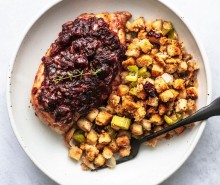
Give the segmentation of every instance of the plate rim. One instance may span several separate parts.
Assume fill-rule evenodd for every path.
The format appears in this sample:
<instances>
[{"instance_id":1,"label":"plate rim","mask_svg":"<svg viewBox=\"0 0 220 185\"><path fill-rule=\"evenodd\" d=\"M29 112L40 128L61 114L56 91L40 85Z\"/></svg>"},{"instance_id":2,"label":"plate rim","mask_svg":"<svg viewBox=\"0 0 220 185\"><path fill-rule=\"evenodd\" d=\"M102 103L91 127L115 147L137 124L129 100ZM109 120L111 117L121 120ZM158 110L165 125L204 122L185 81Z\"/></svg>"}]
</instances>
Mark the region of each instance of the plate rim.
<instances>
[{"instance_id":1,"label":"plate rim","mask_svg":"<svg viewBox=\"0 0 220 185\"><path fill-rule=\"evenodd\" d=\"M48 169L46 168L38 162L26 146L16 127L15 121L13 115L11 105L11 92L10 94L11 88L11 78L13 71L14 65L19 51L27 34L37 21L49 10L53 7L62 2L64 0L54 0L49 3L40 10L27 25L24 30L19 37L19 41L18 41L13 53L12 57L9 63L7 78L6 87L6 99L8 114L12 129L21 147L29 158L35 165L39 169L52 180L59 184L62 184L62 181L53 178ZM192 27L187 19L181 16L182 15L181 11L171 5L169 5L161 0L156 0L161 4L167 8L177 16L187 28L192 35L200 51L203 61L205 68L206 78L207 82L206 87L207 85L206 105L210 104L212 97L212 86L210 68L208 58L203 46L198 38L195 33ZM203 120L200 124L197 132L190 146L181 159L175 167L171 167L168 174L169 174L162 178L158 183L159 184L163 182L175 173L183 164L187 160L194 150L198 142L201 137L206 125L207 120Z\"/></svg>"}]
</instances>

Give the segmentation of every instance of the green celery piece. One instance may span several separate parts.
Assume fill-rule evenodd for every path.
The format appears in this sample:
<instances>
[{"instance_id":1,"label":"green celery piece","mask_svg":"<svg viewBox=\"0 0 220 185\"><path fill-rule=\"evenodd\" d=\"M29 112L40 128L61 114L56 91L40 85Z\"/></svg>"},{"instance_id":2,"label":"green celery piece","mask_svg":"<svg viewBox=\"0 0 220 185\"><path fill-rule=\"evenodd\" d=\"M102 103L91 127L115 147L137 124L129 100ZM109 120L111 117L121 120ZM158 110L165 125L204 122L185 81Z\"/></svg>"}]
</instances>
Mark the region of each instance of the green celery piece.
<instances>
[{"instance_id":1,"label":"green celery piece","mask_svg":"<svg viewBox=\"0 0 220 185\"><path fill-rule=\"evenodd\" d=\"M165 122L170 125L172 125L176 122L175 121L171 119L171 118L165 115L164 118Z\"/></svg>"},{"instance_id":2,"label":"green celery piece","mask_svg":"<svg viewBox=\"0 0 220 185\"><path fill-rule=\"evenodd\" d=\"M84 135L82 131L79 130L75 132L73 136L73 140L77 142L78 143L84 143L86 140Z\"/></svg>"},{"instance_id":3,"label":"green celery piece","mask_svg":"<svg viewBox=\"0 0 220 185\"><path fill-rule=\"evenodd\" d=\"M127 118L118 116L114 115L116 116L113 116L113 118L111 122L111 126L114 127L114 126L118 127L123 130L128 130L130 126L131 120Z\"/></svg>"},{"instance_id":4,"label":"green celery piece","mask_svg":"<svg viewBox=\"0 0 220 185\"><path fill-rule=\"evenodd\" d=\"M132 66L128 66L129 73L126 77L127 82L128 81L133 81L131 82L137 81L138 77L138 67L135 65L130 65Z\"/></svg>"},{"instance_id":5,"label":"green celery piece","mask_svg":"<svg viewBox=\"0 0 220 185\"><path fill-rule=\"evenodd\" d=\"M141 67L143 68L139 69L138 74L138 76L145 76L147 71L147 68L145 67Z\"/></svg>"},{"instance_id":6,"label":"green celery piece","mask_svg":"<svg viewBox=\"0 0 220 185\"><path fill-rule=\"evenodd\" d=\"M175 30L176 29L171 29L173 30L169 31L168 36L169 39L176 40L178 39L178 35Z\"/></svg>"}]
</instances>

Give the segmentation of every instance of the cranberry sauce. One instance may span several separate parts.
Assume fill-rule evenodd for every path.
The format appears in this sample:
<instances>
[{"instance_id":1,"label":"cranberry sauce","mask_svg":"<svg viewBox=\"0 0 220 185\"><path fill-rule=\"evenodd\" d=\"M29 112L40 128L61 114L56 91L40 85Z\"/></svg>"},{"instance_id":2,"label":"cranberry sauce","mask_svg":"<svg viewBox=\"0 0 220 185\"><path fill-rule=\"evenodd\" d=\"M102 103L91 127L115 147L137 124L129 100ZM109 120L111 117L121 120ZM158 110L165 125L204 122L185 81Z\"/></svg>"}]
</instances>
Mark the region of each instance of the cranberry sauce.
<instances>
[{"instance_id":1,"label":"cranberry sauce","mask_svg":"<svg viewBox=\"0 0 220 185\"><path fill-rule=\"evenodd\" d=\"M45 74L45 79L42 84L42 90L38 98L40 104L43 106L44 110L50 113L55 117L55 121L61 121L65 123L68 123L72 121L74 113L77 112L83 115L87 113L91 109L99 106L104 103L111 91L111 87L112 83L120 69L121 62L124 57L125 47L121 45L117 35L109 29L109 25L101 18L78 18L74 21L69 21L62 26L62 32L60 32L58 37L52 45L52 48L50 52L50 56L41 58L45 67L44 76Z\"/></svg>"}]
</instances>

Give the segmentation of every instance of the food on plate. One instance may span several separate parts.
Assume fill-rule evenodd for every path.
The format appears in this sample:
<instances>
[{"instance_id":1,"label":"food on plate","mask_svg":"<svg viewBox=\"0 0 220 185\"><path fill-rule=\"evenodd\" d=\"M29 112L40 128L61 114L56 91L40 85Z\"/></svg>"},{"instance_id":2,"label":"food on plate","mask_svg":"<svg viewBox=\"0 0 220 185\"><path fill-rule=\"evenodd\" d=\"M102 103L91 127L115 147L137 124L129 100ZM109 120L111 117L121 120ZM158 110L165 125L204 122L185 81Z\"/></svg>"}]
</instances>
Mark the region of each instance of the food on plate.
<instances>
[{"instance_id":1,"label":"food on plate","mask_svg":"<svg viewBox=\"0 0 220 185\"><path fill-rule=\"evenodd\" d=\"M186 50L171 22L160 19L148 21L141 17L128 22L132 15L128 12L117 12L111 14L107 13L99 14L82 14L74 21L70 21L64 24L58 38L52 45L43 58L36 77L32 91L32 97L31 101L39 118L56 132L64 134L64 139L69 151L69 157L77 161L81 161L81 166L83 170L95 169L95 167L104 165L110 168L114 168L116 164L116 156L125 157L130 155L131 147L130 143L131 137L138 139L167 127L191 115L197 109L196 100L198 96L198 90L197 73L199 68L198 64ZM188 127L192 127L193 123L187 127L183 126L149 141L145 144L155 147L158 141L164 138L169 139L175 135L180 135Z\"/></svg>"},{"instance_id":2,"label":"food on plate","mask_svg":"<svg viewBox=\"0 0 220 185\"><path fill-rule=\"evenodd\" d=\"M78 126L75 132L67 135L72 135L72 139L65 139L71 151L73 147L77 147L78 153L69 156L76 160L82 159L81 166L83 170L93 169L97 166L101 166L105 165L111 168L115 167L116 163L115 156L125 157L130 155L131 148L130 143L131 136L138 139L150 134L154 133L192 114L196 109L196 99L198 98L197 83L197 72L199 68L198 64L185 49L183 44L178 38L178 36L171 22L159 19L152 21L146 21L142 16L132 22L126 22L126 42L127 48L125 54L127 58L121 62L122 68L120 75L120 84L113 90L108 98L107 103L97 109L93 109L87 116L82 118L85 126L81 128L82 123L78 121ZM155 148L157 141L164 138L169 139L175 135L181 134L187 127L181 127L162 135L145 143ZM92 126L87 126L91 129L84 131L88 120ZM75 139L76 135L81 139Z\"/></svg>"},{"instance_id":3,"label":"food on plate","mask_svg":"<svg viewBox=\"0 0 220 185\"><path fill-rule=\"evenodd\" d=\"M37 115L41 121L57 132L62 134L69 130L74 123L78 120L80 116L85 115L93 108L97 108L103 104L116 84L119 83L118 79L118 75L120 71L120 64L123 59L125 50L125 23L132 15L128 12L116 12L114 13L90 14L82 14L75 20L63 24L62 29L54 43L53 42L43 58L38 70L32 90L31 98L31 102L35 110Z\"/></svg>"}]
</instances>

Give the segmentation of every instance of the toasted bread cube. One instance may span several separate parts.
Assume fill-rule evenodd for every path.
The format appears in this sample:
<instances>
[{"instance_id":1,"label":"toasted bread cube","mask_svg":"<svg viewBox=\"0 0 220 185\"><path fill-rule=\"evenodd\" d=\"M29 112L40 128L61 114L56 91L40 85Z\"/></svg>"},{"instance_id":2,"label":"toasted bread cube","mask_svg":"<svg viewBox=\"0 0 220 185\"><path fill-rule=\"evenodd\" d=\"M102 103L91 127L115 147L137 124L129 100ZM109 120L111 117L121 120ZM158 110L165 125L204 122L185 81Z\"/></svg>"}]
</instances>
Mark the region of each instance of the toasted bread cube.
<instances>
[{"instance_id":1,"label":"toasted bread cube","mask_svg":"<svg viewBox=\"0 0 220 185\"><path fill-rule=\"evenodd\" d=\"M112 93L109 97L108 102L110 105L114 107L118 105L120 101L120 97L117 95Z\"/></svg>"},{"instance_id":2,"label":"toasted bread cube","mask_svg":"<svg viewBox=\"0 0 220 185\"><path fill-rule=\"evenodd\" d=\"M99 155L95 158L94 163L95 165L99 166L103 166L105 163L105 159L102 154L97 154Z\"/></svg>"},{"instance_id":3,"label":"toasted bread cube","mask_svg":"<svg viewBox=\"0 0 220 185\"><path fill-rule=\"evenodd\" d=\"M117 133L117 137L126 136L128 136L129 139L131 139L131 133L128 131L124 130L120 130L118 134Z\"/></svg>"},{"instance_id":4,"label":"toasted bread cube","mask_svg":"<svg viewBox=\"0 0 220 185\"><path fill-rule=\"evenodd\" d=\"M152 71L152 76L156 77L161 76L164 72L164 71L163 67L160 66L156 64L154 65L153 65L152 69L151 73Z\"/></svg>"},{"instance_id":5,"label":"toasted bread cube","mask_svg":"<svg viewBox=\"0 0 220 185\"><path fill-rule=\"evenodd\" d=\"M124 69L128 69L126 68L131 65L135 65L135 61L133 57L129 57L128 59L122 62L122 67L123 65Z\"/></svg>"},{"instance_id":6,"label":"toasted bread cube","mask_svg":"<svg viewBox=\"0 0 220 185\"><path fill-rule=\"evenodd\" d=\"M95 123L100 126L105 126L106 125L111 121L112 115L104 111L100 111L102 112L99 112L98 116L96 118Z\"/></svg>"},{"instance_id":7,"label":"toasted bread cube","mask_svg":"<svg viewBox=\"0 0 220 185\"><path fill-rule=\"evenodd\" d=\"M161 31L162 29L162 27L163 23L161 19L156 19L158 20L153 21L151 27L152 25L152 28L158 31Z\"/></svg>"},{"instance_id":8,"label":"toasted bread cube","mask_svg":"<svg viewBox=\"0 0 220 185\"><path fill-rule=\"evenodd\" d=\"M151 124L153 124L149 121L151 120L143 119L142 121L142 125L144 129L145 130L150 131L151 129Z\"/></svg>"},{"instance_id":9,"label":"toasted bread cube","mask_svg":"<svg viewBox=\"0 0 220 185\"><path fill-rule=\"evenodd\" d=\"M92 124L91 122L84 118L80 118L77 122L78 127L82 130L86 132L89 132L91 130Z\"/></svg>"},{"instance_id":10,"label":"toasted bread cube","mask_svg":"<svg viewBox=\"0 0 220 185\"><path fill-rule=\"evenodd\" d=\"M135 111L134 115L135 121L140 121L145 117L146 113L146 111L144 107L140 107Z\"/></svg>"},{"instance_id":11,"label":"toasted bread cube","mask_svg":"<svg viewBox=\"0 0 220 185\"><path fill-rule=\"evenodd\" d=\"M115 152L114 153L118 151L119 148L117 144L115 139L111 139L113 140L108 144L108 147L113 151L111 152Z\"/></svg>"},{"instance_id":12,"label":"toasted bread cube","mask_svg":"<svg viewBox=\"0 0 220 185\"><path fill-rule=\"evenodd\" d=\"M188 71L192 72L198 70L199 68L199 67L198 63L194 60L189 60L187 63L188 67Z\"/></svg>"},{"instance_id":13,"label":"toasted bread cube","mask_svg":"<svg viewBox=\"0 0 220 185\"><path fill-rule=\"evenodd\" d=\"M178 113L181 113L187 110L187 100L185 99L179 99L176 103L175 111Z\"/></svg>"},{"instance_id":14,"label":"toasted bread cube","mask_svg":"<svg viewBox=\"0 0 220 185\"><path fill-rule=\"evenodd\" d=\"M147 67L152 64L153 60L151 56L146 54L141 55L139 58L137 58L136 62L138 67L142 67L146 66Z\"/></svg>"},{"instance_id":15,"label":"toasted bread cube","mask_svg":"<svg viewBox=\"0 0 220 185\"><path fill-rule=\"evenodd\" d=\"M157 97L151 97L149 96L147 104L150 106L157 107L158 106L159 98Z\"/></svg>"},{"instance_id":16,"label":"toasted bread cube","mask_svg":"<svg viewBox=\"0 0 220 185\"><path fill-rule=\"evenodd\" d=\"M147 38L147 32L144 30L140 30L142 31L138 32L138 36L137 36L139 40L141 40Z\"/></svg>"},{"instance_id":17,"label":"toasted bread cube","mask_svg":"<svg viewBox=\"0 0 220 185\"><path fill-rule=\"evenodd\" d=\"M78 161L78 159L79 161L82 155L82 150L76 146L71 146L69 150L69 157L70 157Z\"/></svg>"},{"instance_id":18,"label":"toasted bread cube","mask_svg":"<svg viewBox=\"0 0 220 185\"><path fill-rule=\"evenodd\" d=\"M89 161L93 161L97 155L98 155L99 151L96 146L87 144L85 145L86 157Z\"/></svg>"},{"instance_id":19,"label":"toasted bread cube","mask_svg":"<svg viewBox=\"0 0 220 185\"><path fill-rule=\"evenodd\" d=\"M183 79L175 79L173 85L174 89L181 90L185 88L184 82L186 81Z\"/></svg>"},{"instance_id":20,"label":"toasted bread cube","mask_svg":"<svg viewBox=\"0 0 220 185\"><path fill-rule=\"evenodd\" d=\"M101 143L97 143L96 146L96 147L99 151L103 150L103 149L106 145Z\"/></svg>"},{"instance_id":21,"label":"toasted bread cube","mask_svg":"<svg viewBox=\"0 0 220 185\"><path fill-rule=\"evenodd\" d=\"M159 93L164 92L164 91L169 89L169 88L163 77L160 76L156 78L155 81L154 85L157 92Z\"/></svg>"},{"instance_id":22,"label":"toasted bread cube","mask_svg":"<svg viewBox=\"0 0 220 185\"><path fill-rule=\"evenodd\" d=\"M119 154L121 157L125 157L130 155L131 146L129 145L130 146L120 148L119 153Z\"/></svg>"},{"instance_id":23,"label":"toasted bread cube","mask_svg":"<svg viewBox=\"0 0 220 185\"><path fill-rule=\"evenodd\" d=\"M129 92L129 87L126 85L119 85L117 90L117 94L120 96L123 96L128 94Z\"/></svg>"},{"instance_id":24,"label":"toasted bread cube","mask_svg":"<svg viewBox=\"0 0 220 185\"><path fill-rule=\"evenodd\" d=\"M186 93L186 89L182 89L184 90L179 91L178 99L182 99L180 98L186 99L187 95Z\"/></svg>"},{"instance_id":25,"label":"toasted bread cube","mask_svg":"<svg viewBox=\"0 0 220 185\"><path fill-rule=\"evenodd\" d=\"M143 17L140 17L136 19L131 23L128 21L126 24L126 28L131 31L135 32L139 32L140 30L144 30L145 28L145 21Z\"/></svg>"},{"instance_id":26,"label":"toasted bread cube","mask_svg":"<svg viewBox=\"0 0 220 185\"><path fill-rule=\"evenodd\" d=\"M121 83L124 84L126 84L130 82L126 80L126 76L128 76L129 72L127 71L122 71L120 74L121 79Z\"/></svg>"},{"instance_id":27,"label":"toasted bread cube","mask_svg":"<svg viewBox=\"0 0 220 185\"><path fill-rule=\"evenodd\" d=\"M165 91L159 95L160 99L164 102L167 102L174 97L174 96L171 90L167 90Z\"/></svg>"},{"instance_id":28,"label":"toasted bread cube","mask_svg":"<svg viewBox=\"0 0 220 185\"><path fill-rule=\"evenodd\" d=\"M149 121L150 119L150 122L156 125L161 125L163 122L163 120L159 114L154 114L150 117Z\"/></svg>"},{"instance_id":29,"label":"toasted bread cube","mask_svg":"<svg viewBox=\"0 0 220 185\"><path fill-rule=\"evenodd\" d=\"M159 65L164 66L165 66L165 61L168 56L166 55L168 54L160 53L162 52L158 53L154 55L154 59L156 60Z\"/></svg>"},{"instance_id":30,"label":"toasted bread cube","mask_svg":"<svg viewBox=\"0 0 220 185\"><path fill-rule=\"evenodd\" d=\"M176 64L166 64L164 70L165 68L165 72L171 74L175 73L178 67L178 65Z\"/></svg>"},{"instance_id":31,"label":"toasted bread cube","mask_svg":"<svg viewBox=\"0 0 220 185\"><path fill-rule=\"evenodd\" d=\"M88 113L90 114L87 114L86 118L91 122L93 122L97 116L99 111L97 110L99 109L93 109Z\"/></svg>"},{"instance_id":32,"label":"toasted bread cube","mask_svg":"<svg viewBox=\"0 0 220 185\"><path fill-rule=\"evenodd\" d=\"M172 44L167 46L167 51L168 55L172 57L175 56L182 54L181 53L181 52L180 48L175 45L176 44Z\"/></svg>"},{"instance_id":33,"label":"toasted bread cube","mask_svg":"<svg viewBox=\"0 0 220 185\"><path fill-rule=\"evenodd\" d=\"M130 144L130 140L128 136L119 136L121 137L117 137L116 142L119 147L123 147L131 145Z\"/></svg>"},{"instance_id":34,"label":"toasted bread cube","mask_svg":"<svg viewBox=\"0 0 220 185\"><path fill-rule=\"evenodd\" d=\"M178 68L177 71L178 73L182 73L186 72L188 67L187 62L184 61L180 63Z\"/></svg>"},{"instance_id":35,"label":"toasted bread cube","mask_svg":"<svg viewBox=\"0 0 220 185\"><path fill-rule=\"evenodd\" d=\"M96 134L95 130L92 129L86 136L87 139L87 143L90 144L96 144L98 139L97 132Z\"/></svg>"},{"instance_id":36,"label":"toasted bread cube","mask_svg":"<svg viewBox=\"0 0 220 185\"><path fill-rule=\"evenodd\" d=\"M107 112L109 112L111 114L115 114L116 112L115 111L115 107L110 105L108 105L106 106Z\"/></svg>"},{"instance_id":37,"label":"toasted bread cube","mask_svg":"<svg viewBox=\"0 0 220 185\"><path fill-rule=\"evenodd\" d=\"M160 104L158 108L158 112L160 116L161 114L161 116L165 114L167 110L166 106L164 104Z\"/></svg>"},{"instance_id":38,"label":"toasted bread cube","mask_svg":"<svg viewBox=\"0 0 220 185\"><path fill-rule=\"evenodd\" d=\"M125 55L129 57L135 57L136 58L140 56L140 52L139 48L136 44L132 43L131 44L130 43L126 52Z\"/></svg>"},{"instance_id":39,"label":"toasted bread cube","mask_svg":"<svg viewBox=\"0 0 220 185\"><path fill-rule=\"evenodd\" d=\"M191 113L195 112L197 108L196 101L191 99L188 99L187 102L187 111L191 112Z\"/></svg>"},{"instance_id":40,"label":"toasted bread cube","mask_svg":"<svg viewBox=\"0 0 220 185\"><path fill-rule=\"evenodd\" d=\"M150 20L145 22L146 31L148 32L152 30L153 29L152 26L152 22L154 21Z\"/></svg>"},{"instance_id":41,"label":"toasted bread cube","mask_svg":"<svg viewBox=\"0 0 220 185\"><path fill-rule=\"evenodd\" d=\"M95 169L94 164L90 161L84 156L82 158L82 163L86 166L91 169Z\"/></svg>"},{"instance_id":42,"label":"toasted bread cube","mask_svg":"<svg viewBox=\"0 0 220 185\"><path fill-rule=\"evenodd\" d=\"M111 138L109 134L105 132L103 134L102 132L99 136L99 140L98 138L99 143L103 144L107 144L111 142Z\"/></svg>"},{"instance_id":43,"label":"toasted bread cube","mask_svg":"<svg viewBox=\"0 0 220 185\"><path fill-rule=\"evenodd\" d=\"M147 53L153 48L153 46L148 39L143 39L139 41L138 45L142 51L142 52Z\"/></svg>"},{"instance_id":44,"label":"toasted bread cube","mask_svg":"<svg viewBox=\"0 0 220 185\"><path fill-rule=\"evenodd\" d=\"M170 89L170 90L173 94L173 99L172 97L171 101L175 101L179 94L179 92L173 89Z\"/></svg>"},{"instance_id":45,"label":"toasted bread cube","mask_svg":"<svg viewBox=\"0 0 220 185\"><path fill-rule=\"evenodd\" d=\"M147 96L147 95L144 89L142 89L142 90L137 92L136 97L138 97L140 99L145 100Z\"/></svg>"},{"instance_id":46,"label":"toasted bread cube","mask_svg":"<svg viewBox=\"0 0 220 185\"><path fill-rule=\"evenodd\" d=\"M143 130L142 125L135 123L134 122L131 126L131 133L134 135L138 136L143 134Z\"/></svg>"},{"instance_id":47,"label":"toasted bread cube","mask_svg":"<svg viewBox=\"0 0 220 185\"><path fill-rule=\"evenodd\" d=\"M113 155L113 154L112 150L108 147L104 147L103 152L102 154L105 159L110 159Z\"/></svg>"},{"instance_id":48,"label":"toasted bread cube","mask_svg":"<svg viewBox=\"0 0 220 185\"><path fill-rule=\"evenodd\" d=\"M196 99L198 98L198 90L194 87L190 87L186 89L187 98Z\"/></svg>"},{"instance_id":49,"label":"toasted bread cube","mask_svg":"<svg viewBox=\"0 0 220 185\"><path fill-rule=\"evenodd\" d=\"M155 107L151 107L146 110L146 116L148 117L152 115L150 114L154 114L156 112Z\"/></svg>"}]
</instances>

